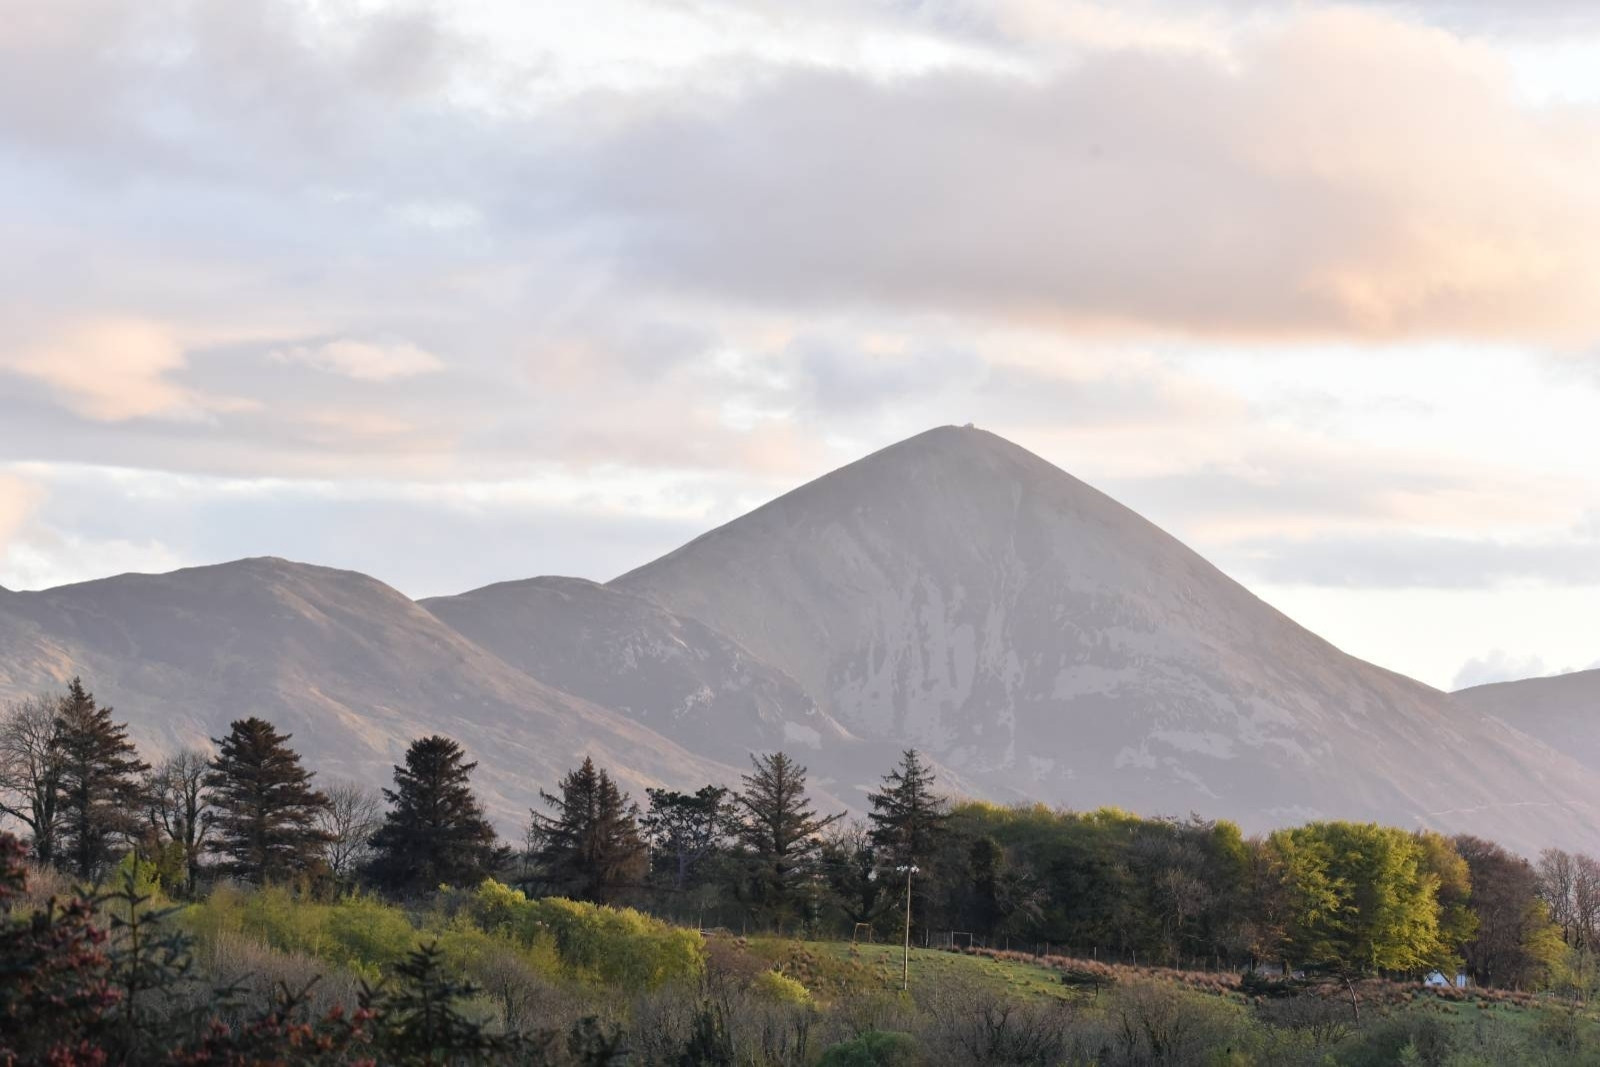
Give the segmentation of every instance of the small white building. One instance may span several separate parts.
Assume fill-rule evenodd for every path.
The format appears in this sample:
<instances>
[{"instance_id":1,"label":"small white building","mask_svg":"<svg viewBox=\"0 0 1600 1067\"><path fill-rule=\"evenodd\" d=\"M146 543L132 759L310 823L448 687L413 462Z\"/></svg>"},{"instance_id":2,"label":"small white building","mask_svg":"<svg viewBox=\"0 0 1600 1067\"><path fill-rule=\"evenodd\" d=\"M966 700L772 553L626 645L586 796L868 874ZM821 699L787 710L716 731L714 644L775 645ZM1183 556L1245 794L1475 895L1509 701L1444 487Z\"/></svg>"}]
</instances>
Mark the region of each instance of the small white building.
<instances>
[{"instance_id":1,"label":"small white building","mask_svg":"<svg viewBox=\"0 0 1600 1067\"><path fill-rule=\"evenodd\" d=\"M1428 974L1424 980L1426 985L1436 987L1444 987L1452 985L1457 988L1465 989L1469 986L1470 980L1466 974L1458 972L1452 984L1441 971L1435 970Z\"/></svg>"}]
</instances>

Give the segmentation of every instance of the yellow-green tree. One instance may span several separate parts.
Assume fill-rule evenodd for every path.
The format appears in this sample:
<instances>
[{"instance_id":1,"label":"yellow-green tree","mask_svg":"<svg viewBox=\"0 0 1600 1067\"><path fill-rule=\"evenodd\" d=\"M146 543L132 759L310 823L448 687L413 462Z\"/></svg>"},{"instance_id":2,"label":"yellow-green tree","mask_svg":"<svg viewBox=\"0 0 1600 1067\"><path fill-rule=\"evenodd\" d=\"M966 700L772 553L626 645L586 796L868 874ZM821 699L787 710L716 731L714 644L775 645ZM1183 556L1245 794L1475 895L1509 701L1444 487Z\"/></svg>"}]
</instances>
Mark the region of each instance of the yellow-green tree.
<instances>
[{"instance_id":1,"label":"yellow-green tree","mask_svg":"<svg viewBox=\"0 0 1600 1067\"><path fill-rule=\"evenodd\" d=\"M1439 875L1427 869L1421 845L1412 835L1394 828L1345 822L1320 822L1273 833L1269 839L1288 902L1285 954L1296 963L1345 975L1422 971L1437 965L1450 955L1440 937Z\"/></svg>"}]
</instances>

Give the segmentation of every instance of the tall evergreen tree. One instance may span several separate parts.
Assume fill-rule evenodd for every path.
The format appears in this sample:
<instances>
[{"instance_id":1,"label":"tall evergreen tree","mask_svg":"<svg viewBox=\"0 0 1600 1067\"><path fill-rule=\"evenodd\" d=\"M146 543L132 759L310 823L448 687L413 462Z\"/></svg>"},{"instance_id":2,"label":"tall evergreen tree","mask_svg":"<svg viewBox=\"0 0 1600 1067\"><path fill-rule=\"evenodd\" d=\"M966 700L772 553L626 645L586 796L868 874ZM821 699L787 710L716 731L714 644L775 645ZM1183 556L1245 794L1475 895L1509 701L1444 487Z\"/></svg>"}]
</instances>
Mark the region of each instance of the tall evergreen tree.
<instances>
[{"instance_id":1,"label":"tall evergreen tree","mask_svg":"<svg viewBox=\"0 0 1600 1067\"><path fill-rule=\"evenodd\" d=\"M624 889L641 883L646 867L646 846L639 829L637 808L604 771L596 768L591 758L586 758L581 767L562 778L559 797L540 790L542 800L554 810L553 816L530 811L529 839L539 879L552 889L582 900L610 904Z\"/></svg>"},{"instance_id":2,"label":"tall evergreen tree","mask_svg":"<svg viewBox=\"0 0 1600 1067\"><path fill-rule=\"evenodd\" d=\"M816 856L822 845L821 832L843 817L843 813L818 817L806 793L806 769L781 752L765 756L753 756L754 772L742 777L743 789L737 798L741 813L738 837L750 864L752 901L780 923L799 914L813 887L817 871Z\"/></svg>"},{"instance_id":3,"label":"tall evergreen tree","mask_svg":"<svg viewBox=\"0 0 1600 1067\"><path fill-rule=\"evenodd\" d=\"M205 848L226 858L218 867L222 872L261 884L283 880L319 869L321 850L329 836L316 825L318 812L327 804L327 798L311 786L312 773L302 768L299 755L287 745L290 735L280 735L271 724L257 717L234 721L226 738L213 740L219 750L204 781L216 810L215 836Z\"/></svg>"},{"instance_id":4,"label":"tall evergreen tree","mask_svg":"<svg viewBox=\"0 0 1600 1067\"><path fill-rule=\"evenodd\" d=\"M395 788L382 791L391 808L370 842L375 853L369 872L378 884L395 891L427 890L441 885L475 886L488 877L505 857L505 851L498 847L495 833L468 783L476 762L465 762L463 749L451 738L436 735L414 740L407 750L404 766L394 767Z\"/></svg>"},{"instance_id":5,"label":"tall evergreen tree","mask_svg":"<svg viewBox=\"0 0 1600 1067\"><path fill-rule=\"evenodd\" d=\"M884 776L881 789L869 794L872 842L881 862L890 867L911 865L928 866L937 851L949 817L948 800L934 791L934 776L914 748L904 752L900 764Z\"/></svg>"},{"instance_id":6,"label":"tall evergreen tree","mask_svg":"<svg viewBox=\"0 0 1600 1067\"><path fill-rule=\"evenodd\" d=\"M58 705L56 728L52 741L59 764L59 863L85 882L99 876L118 856L118 845L139 831L142 791L140 776L150 768L137 757L136 749L126 736L126 725L111 720L112 707L101 707L76 676Z\"/></svg>"}]
</instances>

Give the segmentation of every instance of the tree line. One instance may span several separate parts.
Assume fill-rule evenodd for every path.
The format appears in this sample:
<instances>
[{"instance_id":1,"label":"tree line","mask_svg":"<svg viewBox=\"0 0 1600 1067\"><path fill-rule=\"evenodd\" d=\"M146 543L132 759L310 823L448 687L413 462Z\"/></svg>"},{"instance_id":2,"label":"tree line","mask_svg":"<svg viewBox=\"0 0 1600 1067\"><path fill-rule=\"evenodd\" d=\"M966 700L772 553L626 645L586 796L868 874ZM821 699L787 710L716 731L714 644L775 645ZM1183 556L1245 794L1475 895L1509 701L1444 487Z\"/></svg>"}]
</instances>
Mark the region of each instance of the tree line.
<instances>
[{"instance_id":1,"label":"tree line","mask_svg":"<svg viewBox=\"0 0 1600 1067\"><path fill-rule=\"evenodd\" d=\"M468 785L473 764L454 740L435 735L413 741L394 773L394 786L377 794L350 782L319 790L285 735L259 716L234 720L212 754L187 748L153 766L140 758L123 724L75 677L64 694L39 696L11 704L0 721L0 812L20 824L33 862L58 868L87 885L103 881L127 855L152 865L163 886L181 896L195 894L203 878L228 878L255 884L347 885L359 881L400 894L450 884L476 884L509 858Z\"/></svg>"},{"instance_id":2,"label":"tree line","mask_svg":"<svg viewBox=\"0 0 1600 1067\"><path fill-rule=\"evenodd\" d=\"M438 735L416 740L381 794L346 782L320 789L285 736L259 717L235 720L212 752L183 751L152 766L140 759L122 724L76 678L63 693L13 703L0 721L0 811L20 824L33 859L92 883L129 855L154 865L169 892L193 896L211 878L298 885L319 893L361 885L394 895L415 895L499 877L539 894L634 906L683 921L821 935L895 936L909 911L919 940L937 931L997 947L1035 947L1157 964L1356 975L1467 971L1478 984L1524 988L1561 984L1600 985L1600 861L1551 849L1534 864L1489 841L1327 820L1250 837L1227 820L1145 818L1114 809L1085 812L950 801L917 751L907 751L871 793L865 819L818 811L808 791L806 768L782 752L757 755L737 788L709 784L693 793L649 788L642 807L590 758L563 777L530 814L521 849L500 843L469 783L475 765L455 741Z\"/></svg>"}]
</instances>

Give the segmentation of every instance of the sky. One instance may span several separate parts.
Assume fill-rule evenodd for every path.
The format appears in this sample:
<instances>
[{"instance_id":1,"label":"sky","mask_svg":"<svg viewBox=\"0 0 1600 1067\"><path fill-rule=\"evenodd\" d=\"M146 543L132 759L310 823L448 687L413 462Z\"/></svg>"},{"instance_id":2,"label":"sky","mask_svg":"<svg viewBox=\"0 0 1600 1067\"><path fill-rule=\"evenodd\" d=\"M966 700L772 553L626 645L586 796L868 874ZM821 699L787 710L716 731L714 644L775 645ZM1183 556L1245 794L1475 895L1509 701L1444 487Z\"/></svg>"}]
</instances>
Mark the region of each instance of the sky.
<instances>
[{"instance_id":1,"label":"sky","mask_svg":"<svg viewBox=\"0 0 1600 1067\"><path fill-rule=\"evenodd\" d=\"M0 586L20 589L267 554L366 571L417 597L543 573L608 579L830 468L937 424L976 422L1040 454L1157 522L1292 617L1353 653L1443 688L1593 666L1600 656L1600 7L1577 0L1320 3L1028 0L460 0L436 5L335 0L0 0Z\"/></svg>"}]
</instances>

